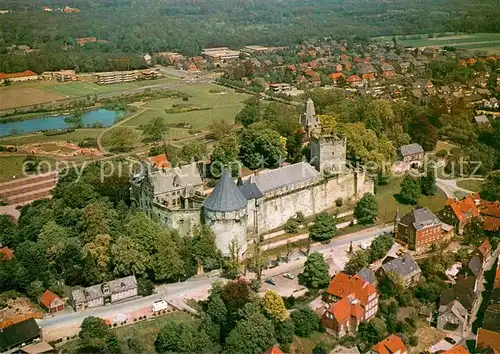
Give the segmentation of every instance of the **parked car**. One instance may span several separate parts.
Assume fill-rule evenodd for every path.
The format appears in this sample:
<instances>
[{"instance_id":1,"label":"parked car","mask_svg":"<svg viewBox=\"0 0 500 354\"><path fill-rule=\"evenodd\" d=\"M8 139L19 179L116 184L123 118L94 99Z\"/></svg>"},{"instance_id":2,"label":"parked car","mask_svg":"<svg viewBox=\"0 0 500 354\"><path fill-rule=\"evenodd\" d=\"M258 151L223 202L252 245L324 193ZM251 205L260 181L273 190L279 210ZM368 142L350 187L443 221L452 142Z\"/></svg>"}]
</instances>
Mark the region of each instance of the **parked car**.
<instances>
[{"instance_id":1,"label":"parked car","mask_svg":"<svg viewBox=\"0 0 500 354\"><path fill-rule=\"evenodd\" d=\"M265 283L275 286L276 285L276 281L274 279L270 278L269 278L265 280Z\"/></svg>"},{"instance_id":2,"label":"parked car","mask_svg":"<svg viewBox=\"0 0 500 354\"><path fill-rule=\"evenodd\" d=\"M283 276L284 277L288 279L294 279L295 277L295 275L288 273L284 273Z\"/></svg>"},{"instance_id":3,"label":"parked car","mask_svg":"<svg viewBox=\"0 0 500 354\"><path fill-rule=\"evenodd\" d=\"M451 344L456 344L456 342L453 338L449 337L445 337L444 340Z\"/></svg>"}]
</instances>

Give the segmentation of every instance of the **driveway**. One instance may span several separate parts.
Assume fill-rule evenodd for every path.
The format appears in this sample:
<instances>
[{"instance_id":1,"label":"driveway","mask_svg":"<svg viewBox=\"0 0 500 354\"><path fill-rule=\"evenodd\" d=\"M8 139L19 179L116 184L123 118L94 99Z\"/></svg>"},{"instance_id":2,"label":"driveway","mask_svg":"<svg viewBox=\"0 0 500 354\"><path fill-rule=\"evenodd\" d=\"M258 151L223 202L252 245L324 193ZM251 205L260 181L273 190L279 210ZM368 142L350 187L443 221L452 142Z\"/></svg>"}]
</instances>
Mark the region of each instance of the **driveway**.
<instances>
[{"instance_id":1,"label":"driveway","mask_svg":"<svg viewBox=\"0 0 500 354\"><path fill-rule=\"evenodd\" d=\"M467 194L471 194L474 193L474 192L457 186L456 182L458 181L455 179L448 180L436 178L436 183L437 187L441 189L446 195L449 198L453 198L453 199L457 198L455 192L462 192Z\"/></svg>"}]
</instances>

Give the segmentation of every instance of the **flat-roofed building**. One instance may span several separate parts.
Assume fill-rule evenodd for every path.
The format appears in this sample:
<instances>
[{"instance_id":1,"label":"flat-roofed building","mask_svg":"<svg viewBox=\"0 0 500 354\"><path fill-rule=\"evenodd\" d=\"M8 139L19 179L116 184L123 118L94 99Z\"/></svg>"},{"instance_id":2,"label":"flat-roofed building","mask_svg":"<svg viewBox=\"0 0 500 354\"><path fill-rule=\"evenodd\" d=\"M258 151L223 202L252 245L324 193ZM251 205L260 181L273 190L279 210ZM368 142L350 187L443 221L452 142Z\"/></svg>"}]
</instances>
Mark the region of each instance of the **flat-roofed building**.
<instances>
[{"instance_id":1,"label":"flat-roofed building","mask_svg":"<svg viewBox=\"0 0 500 354\"><path fill-rule=\"evenodd\" d=\"M117 71L115 72L108 72L96 73L95 75L97 78L97 83L100 85L104 85L117 83L130 82L136 80L136 75L134 71Z\"/></svg>"}]
</instances>

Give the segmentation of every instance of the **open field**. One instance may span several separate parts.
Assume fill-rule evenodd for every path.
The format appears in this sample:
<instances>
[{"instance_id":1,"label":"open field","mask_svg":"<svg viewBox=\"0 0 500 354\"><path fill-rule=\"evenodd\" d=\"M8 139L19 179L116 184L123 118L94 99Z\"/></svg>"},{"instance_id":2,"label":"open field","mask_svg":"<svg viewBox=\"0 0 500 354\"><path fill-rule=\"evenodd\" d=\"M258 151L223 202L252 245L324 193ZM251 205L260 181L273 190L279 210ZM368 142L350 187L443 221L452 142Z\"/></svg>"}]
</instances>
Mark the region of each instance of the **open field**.
<instances>
[{"instance_id":1,"label":"open field","mask_svg":"<svg viewBox=\"0 0 500 354\"><path fill-rule=\"evenodd\" d=\"M93 139L97 138L102 129L76 129L75 131L64 134L52 136L48 136L41 134L32 134L17 136L12 136L0 138L0 145L21 145L42 142L61 140L70 141L77 143L83 140L88 138Z\"/></svg>"},{"instance_id":2,"label":"open field","mask_svg":"<svg viewBox=\"0 0 500 354\"><path fill-rule=\"evenodd\" d=\"M61 99L79 97L89 95L117 92L147 86L182 82L178 79L169 77L156 80L149 80L101 86L90 82L73 82L63 83L51 81L38 81L14 83L7 87L0 87L0 109L7 109L49 102Z\"/></svg>"},{"instance_id":3,"label":"open field","mask_svg":"<svg viewBox=\"0 0 500 354\"><path fill-rule=\"evenodd\" d=\"M242 103L249 95L238 93L228 89L223 94L219 93L210 93L209 90L218 86L211 84L200 84L181 87L176 90L187 93L193 96L186 102L176 98L165 98L151 101L142 107L147 110L133 119L127 122L127 125L134 126L140 126L146 124L156 116L161 116L165 117L168 123L188 123L192 124L193 129L205 129L212 120L219 119L223 119L233 123L234 117L241 109ZM182 113L177 113L169 114L165 113L165 108L170 108L175 104L182 104L180 103L189 104L201 108L211 108L207 110L201 110Z\"/></svg>"},{"instance_id":4,"label":"open field","mask_svg":"<svg viewBox=\"0 0 500 354\"><path fill-rule=\"evenodd\" d=\"M481 188L482 182L478 180L460 180L458 181L457 182L457 186L471 191L478 192L482 189Z\"/></svg>"},{"instance_id":5,"label":"open field","mask_svg":"<svg viewBox=\"0 0 500 354\"><path fill-rule=\"evenodd\" d=\"M405 177L397 177L395 178L391 178L388 185L378 187L375 196L379 204L379 221L388 222L393 221L398 205L400 211L400 215L404 215L416 206L405 205L398 202L396 198L400 191L400 185L404 178ZM429 208L433 212L440 211L444 206L446 199L445 195L439 188L435 196L421 196L418 201L418 205Z\"/></svg>"},{"instance_id":6,"label":"open field","mask_svg":"<svg viewBox=\"0 0 500 354\"><path fill-rule=\"evenodd\" d=\"M4 182L10 180L14 176L19 177L23 177L22 172L23 163L25 156L4 156L0 155L0 182ZM55 160L51 158L43 157L44 164L45 162L49 162L52 166L55 162Z\"/></svg>"},{"instance_id":7,"label":"open field","mask_svg":"<svg viewBox=\"0 0 500 354\"><path fill-rule=\"evenodd\" d=\"M442 37L438 37L428 38L428 34L423 34L415 36L406 36L406 40L396 36L397 43L405 46L414 47L437 46L439 47L448 46L472 50L478 50L485 51L491 54L500 54L500 33L478 33L474 34L452 35ZM392 41L392 37L377 37L372 40L383 43L390 41Z\"/></svg>"}]
</instances>

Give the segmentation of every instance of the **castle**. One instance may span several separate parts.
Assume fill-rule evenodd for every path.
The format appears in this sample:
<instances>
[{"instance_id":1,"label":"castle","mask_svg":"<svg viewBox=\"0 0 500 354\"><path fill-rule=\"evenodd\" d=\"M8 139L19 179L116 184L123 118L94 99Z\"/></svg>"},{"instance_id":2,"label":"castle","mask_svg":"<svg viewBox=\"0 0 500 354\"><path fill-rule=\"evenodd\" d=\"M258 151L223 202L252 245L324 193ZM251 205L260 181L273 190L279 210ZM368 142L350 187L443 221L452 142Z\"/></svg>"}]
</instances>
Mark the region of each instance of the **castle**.
<instances>
[{"instance_id":1,"label":"castle","mask_svg":"<svg viewBox=\"0 0 500 354\"><path fill-rule=\"evenodd\" d=\"M246 252L247 244L257 236L284 225L288 219L294 217L300 212L307 217L328 210L334 206L336 200L340 198L345 202L352 202L358 200L367 192L373 193L374 183L363 170L346 168L346 139L338 136L321 134L320 123L315 113L313 100L309 99L306 105L306 109L300 120L310 141L310 162L301 162L257 173L244 180L240 178L235 182L228 171L224 172L214 189L207 197L204 192L202 180L196 163L171 169L165 161L144 162L144 168L131 179L131 197L134 202L151 216L157 217L167 227L176 229L183 235L189 234L202 224L209 225L216 235L217 245L224 255L228 256L235 247L242 256Z\"/></svg>"}]
</instances>

